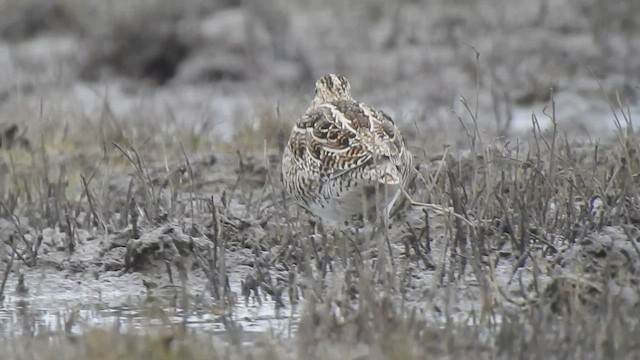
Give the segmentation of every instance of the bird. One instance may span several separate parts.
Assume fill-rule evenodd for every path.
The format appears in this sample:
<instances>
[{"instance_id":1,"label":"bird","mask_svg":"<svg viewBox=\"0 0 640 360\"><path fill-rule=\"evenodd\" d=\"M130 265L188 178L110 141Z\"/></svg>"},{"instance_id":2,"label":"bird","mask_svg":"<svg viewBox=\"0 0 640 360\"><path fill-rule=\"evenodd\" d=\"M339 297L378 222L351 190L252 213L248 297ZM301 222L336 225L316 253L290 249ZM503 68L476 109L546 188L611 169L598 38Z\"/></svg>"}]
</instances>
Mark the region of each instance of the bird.
<instances>
[{"instance_id":1,"label":"bird","mask_svg":"<svg viewBox=\"0 0 640 360\"><path fill-rule=\"evenodd\" d=\"M382 111L352 98L350 82L340 74L328 74L318 78L315 84L315 95L305 113L294 124L282 155L282 177L284 188L297 204L322 220L336 224L388 222L390 210L409 181L413 159L400 130L389 115Z\"/></svg>"}]
</instances>

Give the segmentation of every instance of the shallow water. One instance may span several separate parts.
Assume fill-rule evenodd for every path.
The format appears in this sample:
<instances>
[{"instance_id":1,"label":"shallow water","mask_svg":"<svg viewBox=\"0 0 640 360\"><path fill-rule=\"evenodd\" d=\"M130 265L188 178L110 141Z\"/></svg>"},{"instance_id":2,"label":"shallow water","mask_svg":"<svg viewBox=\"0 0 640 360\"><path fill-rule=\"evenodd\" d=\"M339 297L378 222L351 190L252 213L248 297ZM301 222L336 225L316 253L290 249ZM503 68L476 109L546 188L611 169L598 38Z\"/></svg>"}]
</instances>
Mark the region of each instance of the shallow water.
<instances>
[{"instance_id":1,"label":"shallow water","mask_svg":"<svg viewBox=\"0 0 640 360\"><path fill-rule=\"evenodd\" d=\"M0 338L15 336L36 336L55 331L65 331L70 334L80 335L84 329L99 327L110 328L116 327L122 331L131 330L151 331L164 329L173 326L183 324L187 330L193 330L198 333L225 334L229 325L242 329L241 340L247 341L256 335L270 333L287 338L296 332L300 308L288 306L284 309L276 310L274 301L269 298L262 297L262 304L250 300L246 305L243 297L239 297L230 311L225 312L206 298L208 294L197 296L188 295L187 306L184 306L183 295L179 289L158 291L147 294L126 295L121 292L110 292L106 285L105 292L99 295L87 290L85 284L75 289L67 289L58 286L58 291L42 293L36 289L33 294L17 295L13 290L16 281L8 281L4 303L0 304ZM240 294L240 282L232 281L231 288L236 294Z\"/></svg>"}]
</instances>

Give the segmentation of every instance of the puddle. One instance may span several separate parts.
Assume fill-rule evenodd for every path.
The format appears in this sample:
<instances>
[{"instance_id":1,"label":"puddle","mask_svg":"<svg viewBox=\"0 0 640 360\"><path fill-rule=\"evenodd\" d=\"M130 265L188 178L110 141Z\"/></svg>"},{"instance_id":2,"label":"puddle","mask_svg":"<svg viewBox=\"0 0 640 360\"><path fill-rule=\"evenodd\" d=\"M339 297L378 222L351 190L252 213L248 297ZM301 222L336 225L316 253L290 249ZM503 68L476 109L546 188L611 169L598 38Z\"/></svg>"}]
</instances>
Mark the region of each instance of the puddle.
<instances>
[{"instance_id":1,"label":"puddle","mask_svg":"<svg viewBox=\"0 0 640 360\"><path fill-rule=\"evenodd\" d=\"M228 316L224 318L222 309L203 296L198 297L191 293L186 308L180 291L172 291L168 294L153 294L128 295L104 293L100 296L95 296L85 283L74 290L63 289L44 295L37 294L42 290L33 295L18 296L13 293L14 282L9 280L4 302L0 306L0 338L26 335L37 336L56 331L65 331L71 334L80 335L84 329L99 327L110 328L117 327L122 331L133 330L154 331L176 325L185 324L187 330L193 330L199 334L224 335L229 325L242 329L242 342L261 334L276 334L283 338L290 338L296 331L299 318L299 306L288 306L284 309L276 310L274 301L269 298L262 297L262 305L250 300L246 306L243 296L239 296ZM232 291L240 295L240 283L236 281L231 283Z\"/></svg>"}]
</instances>

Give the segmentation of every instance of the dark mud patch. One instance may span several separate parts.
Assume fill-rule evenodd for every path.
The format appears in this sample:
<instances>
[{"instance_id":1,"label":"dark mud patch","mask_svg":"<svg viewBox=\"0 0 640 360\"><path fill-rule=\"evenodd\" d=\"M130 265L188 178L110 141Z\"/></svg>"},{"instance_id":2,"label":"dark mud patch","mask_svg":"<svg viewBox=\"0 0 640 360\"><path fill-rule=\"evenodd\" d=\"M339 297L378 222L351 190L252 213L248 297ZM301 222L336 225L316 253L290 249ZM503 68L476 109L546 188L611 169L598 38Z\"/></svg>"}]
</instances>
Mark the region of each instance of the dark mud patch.
<instances>
[{"instance_id":1,"label":"dark mud patch","mask_svg":"<svg viewBox=\"0 0 640 360\"><path fill-rule=\"evenodd\" d=\"M2 15L0 18L0 38L13 42L23 41L45 32L60 32L75 33L82 30L81 23L77 21L77 14L69 7L60 2L54 2L35 0L29 0L18 2L4 2L0 8Z\"/></svg>"},{"instance_id":2,"label":"dark mud patch","mask_svg":"<svg viewBox=\"0 0 640 360\"><path fill-rule=\"evenodd\" d=\"M96 47L81 72L81 77L86 80L96 80L102 77L102 73L110 71L117 76L124 76L140 80L148 80L158 85L162 85L173 78L177 73L179 65L190 54L191 46L172 31L170 23L165 24L157 23L154 15L149 15L149 18L139 19L133 23L127 21L116 27L115 31L101 39L97 39Z\"/></svg>"}]
</instances>

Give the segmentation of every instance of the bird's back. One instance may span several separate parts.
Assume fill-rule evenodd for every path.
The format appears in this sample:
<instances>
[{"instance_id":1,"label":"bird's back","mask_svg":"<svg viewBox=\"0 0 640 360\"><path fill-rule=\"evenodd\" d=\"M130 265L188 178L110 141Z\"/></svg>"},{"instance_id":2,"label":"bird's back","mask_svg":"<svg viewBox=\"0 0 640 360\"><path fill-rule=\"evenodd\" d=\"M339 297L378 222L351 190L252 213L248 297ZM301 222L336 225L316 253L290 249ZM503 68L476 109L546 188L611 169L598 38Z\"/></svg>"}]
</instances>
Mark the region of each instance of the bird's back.
<instances>
[{"instance_id":1,"label":"bird's back","mask_svg":"<svg viewBox=\"0 0 640 360\"><path fill-rule=\"evenodd\" d=\"M312 105L294 126L283 156L283 181L286 189L298 203L324 219L342 221L364 216L370 218L380 212L382 205L387 212L399 195L401 186L406 183L411 167L412 158L406 147L400 132L390 117L384 113L347 97L332 100Z\"/></svg>"}]
</instances>

